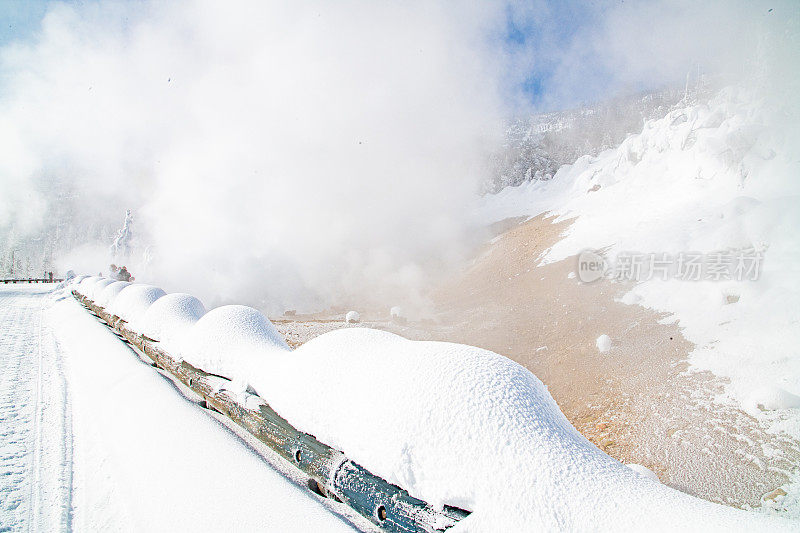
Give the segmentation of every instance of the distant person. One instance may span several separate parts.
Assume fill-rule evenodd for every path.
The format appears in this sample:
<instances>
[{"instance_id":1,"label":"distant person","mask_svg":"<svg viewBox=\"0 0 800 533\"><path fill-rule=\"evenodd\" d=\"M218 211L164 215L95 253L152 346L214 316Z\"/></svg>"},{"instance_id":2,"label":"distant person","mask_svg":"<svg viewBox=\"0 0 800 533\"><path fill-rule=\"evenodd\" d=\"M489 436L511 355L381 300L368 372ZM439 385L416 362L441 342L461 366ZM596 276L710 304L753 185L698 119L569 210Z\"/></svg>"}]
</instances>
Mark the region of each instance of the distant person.
<instances>
[{"instance_id":1,"label":"distant person","mask_svg":"<svg viewBox=\"0 0 800 533\"><path fill-rule=\"evenodd\" d=\"M125 266L122 266L118 271L116 275L116 279L120 281L130 282L133 279L131 275Z\"/></svg>"}]
</instances>

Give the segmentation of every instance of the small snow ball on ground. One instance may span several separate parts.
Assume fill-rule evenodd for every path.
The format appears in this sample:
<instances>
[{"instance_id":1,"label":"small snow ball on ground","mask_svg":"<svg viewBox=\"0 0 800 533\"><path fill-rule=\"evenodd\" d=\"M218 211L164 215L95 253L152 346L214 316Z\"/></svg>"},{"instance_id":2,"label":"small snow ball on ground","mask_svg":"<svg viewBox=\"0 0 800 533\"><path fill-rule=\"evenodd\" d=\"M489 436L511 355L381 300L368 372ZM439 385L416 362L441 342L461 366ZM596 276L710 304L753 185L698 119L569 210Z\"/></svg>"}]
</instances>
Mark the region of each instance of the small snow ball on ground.
<instances>
[{"instance_id":1,"label":"small snow ball on ground","mask_svg":"<svg viewBox=\"0 0 800 533\"><path fill-rule=\"evenodd\" d=\"M360 322L360 315L358 312L354 311L350 311L346 314L345 321L348 323L356 323Z\"/></svg>"},{"instance_id":2,"label":"small snow ball on ground","mask_svg":"<svg viewBox=\"0 0 800 533\"><path fill-rule=\"evenodd\" d=\"M637 464L626 464L626 466L635 472L644 477L660 483L660 480L656 474L651 470L644 466Z\"/></svg>"},{"instance_id":3,"label":"small snow ball on ground","mask_svg":"<svg viewBox=\"0 0 800 533\"><path fill-rule=\"evenodd\" d=\"M606 334L601 334L596 340L596 347L600 353L605 353L611 350L612 345L611 338Z\"/></svg>"},{"instance_id":4,"label":"small snow ball on ground","mask_svg":"<svg viewBox=\"0 0 800 533\"><path fill-rule=\"evenodd\" d=\"M747 406L751 411L762 410L773 410L797 408L800 407L800 397L779 387L769 386L771 387L762 387L755 390L751 393L748 399Z\"/></svg>"},{"instance_id":5,"label":"small snow ball on ground","mask_svg":"<svg viewBox=\"0 0 800 533\"><path fill-rule=\"evenodd\" d=\"M95 304L106 309L111 305L118 295L123 289L131 284L130 282L114 281L114 282L105 287L95 301Z\"/></svg>"},{"instance_id":6,"label":"small snow ball on ground","mask_svg":"<svg viewBox=\"0 0 800 533\"><path fill-rule=\"evenodd\" d=\"M155 301L147 310L140 321L142 334L154 340L161 342L165 349L170 350L172 345L179 338L206 313L205 307L198 299L190 295L181 293L172 293L164 296Z\"/></svg>"},{"instance_id":7,"label":"small snow ball on ground","mask_svg":"<svg viewBox=\"0 0 800 533\"><path fill-rule=\"evenodd\" d=\"M390 309L390 316L392 321L401 324L407 324L407 318L403 309L399 306L395 306Z\"/></svg>"},{"instance_id":8,"label":"small snow ball on ground","mask_svg":"<svg viewBox=\"0 0 800 533\"><path fill-rule=\"evenodd\" d=\"M135 322L142 317L151 304L166 294L162 289L151 285L139 284L134 283L122 289L108 311L128 322L131 328L138 332L138 326Z\"/></svg>"},{"instance_id":9,"label":"small snow ball on ground","mask_svg":"<svg viewBox=\"0 0 800 533\"><path fill-rule=\"evenodd\" d=\"M232 379L247 381L252 363L269 355L290 350L284 339L269 320L256 309L240 305L228 305L211 310L196 322L187 333L184 341L177 347L179 356L193 365L207 372L218 374Z\"/></svg>"}]
</instances>

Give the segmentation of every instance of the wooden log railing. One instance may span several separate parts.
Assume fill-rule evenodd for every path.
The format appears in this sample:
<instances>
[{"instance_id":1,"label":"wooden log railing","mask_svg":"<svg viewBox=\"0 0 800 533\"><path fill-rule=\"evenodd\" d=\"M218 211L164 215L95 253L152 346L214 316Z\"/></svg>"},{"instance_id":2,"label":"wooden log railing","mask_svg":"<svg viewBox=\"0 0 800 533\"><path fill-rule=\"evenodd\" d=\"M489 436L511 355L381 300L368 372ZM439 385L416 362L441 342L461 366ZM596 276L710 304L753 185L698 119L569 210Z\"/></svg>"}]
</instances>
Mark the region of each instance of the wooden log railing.
<instances>
[{"instance_id":1,"label":"wooden log railing","mask_svg":"<svg viewBox=\"0 0 800 533\"><path fill-rule=\"evenodd\" d=\"M400 533L432 533L445 531L470 514L471 512L449 506L437 509L377 476L347 458L345 454L319 441L312 435L299 431L277 413L261 398L254 394L233 392L226 389L227 378L211 374L165 352L157 341L133 331L124 320L110 313L87 298L74 291L73 296L131 345L152 360L152 364L169 374L201 397L206 406L226 416L261 441L282 459L300 471L307 480L307 487L318 495L343 503L385 531Z\"/></svg>"},{"instance_id":2,"label":"wooden log railing","mask_svg":"<svg viewBox=\"0 0 800 533\"><path fill-rule=\"evenodd\" d=\"M6 284L27 283L59 283L65 280L62 278L51 278L28 278L0 279L0 283Z\"/></svg>"}]
</instances>

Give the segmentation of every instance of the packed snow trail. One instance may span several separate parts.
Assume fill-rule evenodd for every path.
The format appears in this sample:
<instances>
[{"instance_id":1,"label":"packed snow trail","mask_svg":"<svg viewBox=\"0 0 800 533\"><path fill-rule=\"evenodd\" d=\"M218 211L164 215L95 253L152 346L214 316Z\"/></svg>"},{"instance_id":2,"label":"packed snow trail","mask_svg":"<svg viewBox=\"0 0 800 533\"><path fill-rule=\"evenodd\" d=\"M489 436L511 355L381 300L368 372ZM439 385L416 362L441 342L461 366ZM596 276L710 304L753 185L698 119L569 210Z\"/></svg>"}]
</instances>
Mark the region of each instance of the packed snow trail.
<instances>
[{"instance_id":1,"label":"packed snow trail","mask_svg":"<svg viewBox=\"0 0 800 533\"><path fill-rule=\"evenodd\" d=\"M184 398L171 383L144 363L126 345L69 297L57 296L44 286L18 286L0 289L0 531L112 530L117 531L257 531L354 531L348 520L325 507L329 504L274 470L252 448L197 405Z\"/></svg>"},{"instance_id":2,"label":"packed snow trail","mask_svg":"<svg viewBox=\"0 0 800 533\"><path fill-rule=\"evenodd\" d=\"M71 525L72 441L67 392L60 360L57 356L56 344L51 331L43 325L42 310L50 289L46 286L16 285L0 289L0 531L46 531L69 530Z\"/></svg>"}]
</instances>

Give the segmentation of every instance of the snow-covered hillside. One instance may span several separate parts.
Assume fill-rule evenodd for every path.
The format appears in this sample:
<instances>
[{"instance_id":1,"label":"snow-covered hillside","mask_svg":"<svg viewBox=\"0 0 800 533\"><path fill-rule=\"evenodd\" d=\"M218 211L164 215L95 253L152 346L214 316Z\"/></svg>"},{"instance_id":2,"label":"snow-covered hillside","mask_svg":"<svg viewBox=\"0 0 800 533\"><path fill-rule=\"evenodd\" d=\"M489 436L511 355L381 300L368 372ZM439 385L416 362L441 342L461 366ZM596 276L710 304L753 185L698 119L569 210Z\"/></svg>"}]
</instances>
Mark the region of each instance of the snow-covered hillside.
<instances>
[{"instance_id":1,"label":"snow-covered hillside","mask_svg":"<svg viewBox=\"0 0 800 533\"><path fill-rule=\"evenodd\" d=\"M729 396L752 414L771 418L778 426L800 437L800 414L788 408L800 406L800 292L797 281L800 270L800 188L798 158L800 151L791 109L769 107L751 91L727 87L707 103L677 108L658 120L647 121L641 133L630 136L616 148L562 167L551 181L535 181L485 197L480 213L484 220L492 221L514 216L553 213L561 220L575 218L564 237L543 256L544 262L560 261L587 249L605 252L606 276L637 282L622 301L671 313L688 339L697 345L689 359L696 368L706 369L730 380Z\"/></svg>"},{"instance_id":2,"label":"snow-covered hillside","mask_svg":"<svg viewBox=\"0 0 800 533\"><path fill-rule=\"evenodd\" d=\"M503 145L491 158L488 174L483 184L483 189L490 192L497 192L508 186L516 186L532 180L549 180L562 165L570 164L583 155L596 155L604 150L616 147L629 135L639 131L645 121L659 118L676 107L706 96L710 90L708 80L698 80L682 89L668 89L640 94L619 97L569 110L538 114L528 117L517 117L508 124Z\"/></svg>"}]
</instances>

